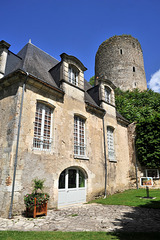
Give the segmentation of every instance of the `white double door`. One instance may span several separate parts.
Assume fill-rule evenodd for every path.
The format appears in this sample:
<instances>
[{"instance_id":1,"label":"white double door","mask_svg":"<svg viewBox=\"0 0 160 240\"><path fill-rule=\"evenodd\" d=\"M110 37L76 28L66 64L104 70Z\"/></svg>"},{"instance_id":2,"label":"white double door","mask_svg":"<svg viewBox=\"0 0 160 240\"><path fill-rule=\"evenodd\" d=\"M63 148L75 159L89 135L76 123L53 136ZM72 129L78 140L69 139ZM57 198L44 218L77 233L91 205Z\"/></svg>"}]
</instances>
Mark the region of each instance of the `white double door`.
<instances>
[{"instance_id":1,"label":"white double door","mask_svg":"<svg viewBox=\"0 0 160 240\"><path fill-rule=\"evenodd\" d=\"M65 206L80 203L86 202L86 181L84 173L79 169L77 168L69 168L67 169L66 169L61 173L59 178L58 201L58 206Z\"/></svg>"}]
</instances>

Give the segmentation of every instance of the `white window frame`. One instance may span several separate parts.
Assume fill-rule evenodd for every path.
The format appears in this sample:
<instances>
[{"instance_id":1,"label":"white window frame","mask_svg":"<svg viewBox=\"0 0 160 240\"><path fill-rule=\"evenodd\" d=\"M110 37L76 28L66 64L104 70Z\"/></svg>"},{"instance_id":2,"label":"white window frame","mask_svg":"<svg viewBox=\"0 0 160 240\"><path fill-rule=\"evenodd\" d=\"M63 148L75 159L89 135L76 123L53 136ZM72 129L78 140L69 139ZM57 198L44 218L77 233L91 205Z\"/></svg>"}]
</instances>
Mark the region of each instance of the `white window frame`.
<instances>
[{"instance_id":1,"label":"white window frame","mask_svg":"<svg viewBox=\"0 0 160 240\"><path fill-rule=\"evenodd\" d=\"M147 177L152 177L154 179L159 179L159 170L157 169L145 169L145 176ZM157 172L157 176L156 177L150 176L149 176L148 171L156 171Z\"/></svg>"},{"instance_id":2,"label":"white window frame","mask_svg":"<svg viewBox=\"0 0 160 240\"><path fill-rule=\"evenodd\" d=\"M79 72L76 67L75 67L71 65L69 65L68 72L68 74L69 82L76 86L78 86L78 82Z\"/></svg>"},{"instance_id":3,"label":"white window frame","mask_svg":"<svg viewBox=\"0 0 160 240\"><path fill-rule=\"evenodd\" d=\"M85 157L86 155L86 148L85 131L85 119L84 119L80 117L75 115L74 118L74 156ZM82 123L83 125L83 132L84 132L83 134L81 133L82 129L80 129L80 124ZM76 128L76 123L75 121L77 118L77 126ZM83 143L80 142L83 140ZM82 137L83 135L83 139Z\"/></svg>"},{"instance_id":4,"label":"white window frame","mask_svg":"<svg viewBox=\"0 0 160 240\"><path fill-rule=\"evenodd\" d=\"M104 97L106 102L111 103L111 90L107 87L105 85L104 92Z\"/></svg>"},{"instance_id":5,"label":"white window frame","mask_svg":"<svg viewBox=\"0 0 160 240\"><path fill-rule=\"evenodd\" d=\"M53 109L50 107L42 103L38 102L37 101L36 109L34 127L34 133L33 144L33 148L38 150L49 151L51 150L52 138L52 129L53 113ZM50 122L50 124L45 124L45 117L47 117L47 122ZM47 111L50 110L50 115L51 116L47 115ZM39 109L43 110L42 111L42 112L43 113L39 113ZM51 132L49 133L51 134L47 134L47 131ZM40 114L41 114L42 117L40 119ZM37 126L41 124L41 128L40 126ZM45 135L49 135L50 136L45 136ZM39 129L40 131L38 131L38 127ZM37 118L37 122L36 120ZM40 132L40 134L38 133Z\"/></svg>"},{"instance_id":6,"label":"white window frame","mask_svg":"<svg viewBox=\"0 0 160 240\"><path fill-rule=\"evenodd\" d=\"M114 138L114 128L109 126L107 126L107 137L108 151L108 157L110 161L116 161L115 158L115 153Z\"/></svg>"}]
</instances>

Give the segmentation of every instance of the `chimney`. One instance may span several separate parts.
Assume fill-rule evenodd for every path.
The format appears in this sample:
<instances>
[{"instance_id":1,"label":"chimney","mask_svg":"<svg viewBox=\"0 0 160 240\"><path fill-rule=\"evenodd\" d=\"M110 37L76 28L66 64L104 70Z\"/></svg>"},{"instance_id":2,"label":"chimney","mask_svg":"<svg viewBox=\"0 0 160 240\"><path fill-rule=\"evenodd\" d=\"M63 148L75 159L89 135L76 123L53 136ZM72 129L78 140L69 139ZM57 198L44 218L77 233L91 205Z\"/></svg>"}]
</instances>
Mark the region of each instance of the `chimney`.
<instances>
[{"instance_id":1,"label":"chimney","mask_svg":"<svg viewBox=\"0 0 160 240\"><path fill-rule=\"evenodd\" d=\"M1 40L0 43L0 78L3 78L5 74L6 63L7 63L8 50L10 46L10 44L9 44L3 40Z\"/></svg>"}]
</instances>

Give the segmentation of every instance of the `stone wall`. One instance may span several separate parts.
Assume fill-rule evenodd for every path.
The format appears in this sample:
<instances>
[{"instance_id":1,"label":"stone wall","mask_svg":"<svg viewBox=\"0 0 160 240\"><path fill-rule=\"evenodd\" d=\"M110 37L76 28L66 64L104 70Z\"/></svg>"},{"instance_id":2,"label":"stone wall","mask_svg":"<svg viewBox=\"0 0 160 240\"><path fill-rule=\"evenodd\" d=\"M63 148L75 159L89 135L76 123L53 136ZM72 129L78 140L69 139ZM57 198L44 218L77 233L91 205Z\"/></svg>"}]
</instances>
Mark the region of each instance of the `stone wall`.
<instances>
[{"instance_id":1,"label":"stone wall","mask_svg":"<svg viewBox=\"0 0 160 240\"><path fill-rule=\"evenodd\" d=\"M9 209L12 182L13 174L13 169L15 153L15 144L17 136L17 130L18 122L19 110L21 93L19 90L19 85L15 84L1 91L0 92L0 113L1 111L0 118L0 153L0 211L2 215L8 213Z\"/></svg>"},{"instance_id":2,"label":"stone wall","mask_svg":"<svg viewBox=\"0 0 160 240\"><path fill-rule=\"evenodd\" d=\"M110 160L108 156L108 149L107 152L107 194L112 194L116 192L120 192L124 190L129 188L129 180L130 182L129 176L129 172L131 164L130 165L129 154L128 135L127 126L119 122L117 122L116 117L116 111L115 107L103 102L103 107L107 112L105 116L106 140L107 138L107 126L113 127L114 131L114 145L115 157L114 161ZM111 110L109 109L112 108Z\"/></svg>"},{"instance_id":3,"label":"stone wall","mask_svg":"<svg viewBox=\"0 0 160 240\"><path fill-rule=\"evenodd\" d=\"M24 195L32 191L32 180L35 178L45 179L45 187L44 191L50 194L49 208L57 207L58 197L58 182L61 172L68 167L77 167L81 169L85 172L87 183L87 201L95 197L104 193L104 176L105 170L104 165L105 161L104 154L104 144L102 115L95 111L89 111L82 96L83 91L76 89L76 93L70 89L75 87L65 83L65 91L71 94L59 94L43 85L40 86L28 78L25 94L24 95L21 128L19 144L18 159L13 208L13 214L21 213L25 208L23 199ZM1 143L2 149L8 146L8 142L3 140L7 135L7 131L14 131L11 148L8 155L4 155L0 160L3 163L1 169L1 176L2 186L4 194L1 193L1 198L6 205L0 213L1 215L7 217L10 203L11 189L15 155L17 130L19 113L19 109L21 98L22 86L15 84L4 92L10 94L2 96L1 102L1 110L5 108L5 112L2 118L3 122L1 131L4 127ZM107 138L107 125L115 127L114 139L115 137L115 146L116 162L110 162L107 157L108 173L108 179L107 194L113 194L114 192L121 191L128 188L129 177L129 158L128 145L127 128L118 123L115 116L115 107L111 106L108 108L106 103L107 114L105 116L105 133ZM52 138L53 136L51 151L41 151L33 148L34 126L36 106L38 100L46 104L50 105L53 109ZM86 158L74 157L74 115L82 116L85 120L86 142ZM6 128L6 123L9 123L9 118L15 120L10 123L12 126ZM5 175L6 168L9 173Z\"/></svg>"},{"instance_id":4,"label":"stone wall","mask_svg":"<svg viewBox=\"0 0 160 240\"><path fill-rule=\"evenodd\" d=\"M147 86L144 68L143 57L142 49L138 40L129 35L123 35L121 36L116 36L112 37L105 41L100 45L98 50L96 54L95 63L95 74L96 84L98 84L98 78L103 76L114 83L116 87L118 87L123 90L131 90L135 88L142 90L146 90Z\"/></svg>"}]
</instances>

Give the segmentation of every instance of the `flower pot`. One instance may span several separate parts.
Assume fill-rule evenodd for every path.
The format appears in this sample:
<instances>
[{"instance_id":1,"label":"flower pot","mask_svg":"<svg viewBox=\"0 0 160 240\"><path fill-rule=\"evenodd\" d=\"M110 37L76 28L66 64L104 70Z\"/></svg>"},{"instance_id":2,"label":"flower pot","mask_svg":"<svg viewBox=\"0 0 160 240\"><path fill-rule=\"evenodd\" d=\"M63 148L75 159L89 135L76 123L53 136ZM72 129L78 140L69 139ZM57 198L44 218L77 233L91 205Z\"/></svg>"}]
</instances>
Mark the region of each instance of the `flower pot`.
<instances>
[{"instance_id":1,"label":"flower pot","mask_svg":"<svg viewBox=\"0 0 160 240\"><path fill-rule=\"evenodd\" d=\"M32 216L34 219L36 216L43 215L47 215L47 202L42 203L40 206L36 206L36 198L34 198L34 207L33 209L27 208L26 209L26 215L27 217Z\"/></svg>"}]
</instances>

